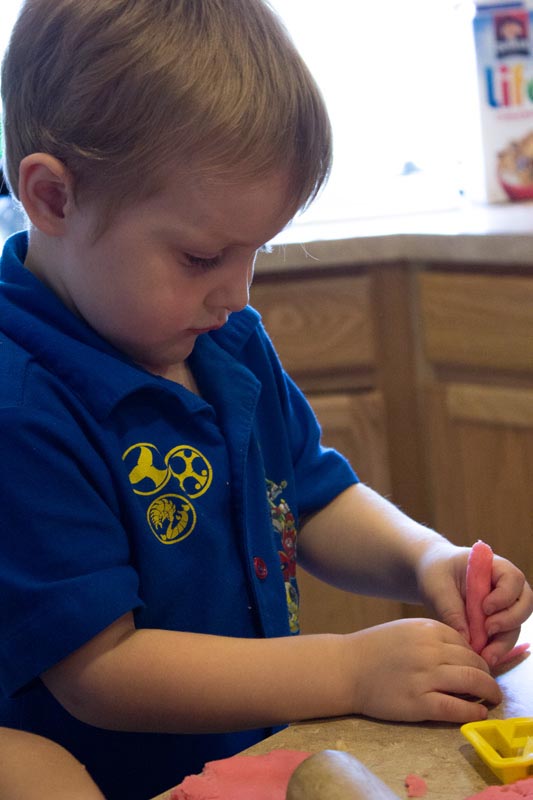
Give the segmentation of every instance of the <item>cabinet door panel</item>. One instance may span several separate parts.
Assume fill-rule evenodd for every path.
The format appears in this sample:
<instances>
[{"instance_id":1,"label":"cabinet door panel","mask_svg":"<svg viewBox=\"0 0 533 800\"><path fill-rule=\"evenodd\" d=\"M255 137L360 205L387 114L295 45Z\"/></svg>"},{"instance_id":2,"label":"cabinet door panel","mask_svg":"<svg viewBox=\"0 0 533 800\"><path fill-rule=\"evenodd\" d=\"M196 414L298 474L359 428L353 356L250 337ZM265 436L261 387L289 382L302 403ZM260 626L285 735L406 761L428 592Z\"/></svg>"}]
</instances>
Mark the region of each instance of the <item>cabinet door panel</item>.
<instances>
[{"instance_id":1,"label":"cabinet door panel","mask_svg":"<svg viewBox=\"0 0 533 800\"><path fill-rule=\"evenodd\" d=\"M431 470L436 527L458 543L469 545L479 538L483 539L502 555L512 559L533 580L533 393L529 390L451 384L446 387L437 387L431 390L428 402Z\"/></svg>"},{"instance_id":2,"label":"cabinet door panel","mask_svg":"<svg viewBox=\"0 0 533 800\"><path fill-rule=\"evenodd\" d=\"M386 443L385 409L382 394L376 390L367 392L320 395L308 395L309 400L321 424L324 444L333 447L346 456L361 479L383 494L390 494L390 481Z\"/></svg>"},{"instance_id":3,"label":"cabinet door panel","mask_svg":"<svg viewBox=\"0 0 533 800\"><path fill-rule=\"evenodd\" d=\"M375 359L370 296L370 279L366 276L336 276L298 280L281 280L254 284L251 297L253 305L257 308L288 372L297 378L301 375L355 369L373 364Z\"/></svg>"},{"instance_id":4,"label":"cabinet door panel","mask_svg":"<svg viewBox=\"0 0 533 800\"><path fill-rule=\"evenodd\" d=\"M430 272L420 276L419 280L425 351L430 361L436 364L450 364L507 370L531 371L533 359L533 278L516 276L495 276Z\"/></svg>"},{"instance_id":5,"label":"cabinet door panel","mask_svg":"<svg viewBox=\"0 0 533 800\"><path fill-rule=\"evenodd\" d=\"M324 444L335 447L347 457L361 478L382 493L388 493L390 486L386 449L384 406L383 399L378 391L357 394L311 395L309 399L322 426ZM298 577L301 597L301 620L303 632L349 632L403 616L403 604L392 601L365 597L334 589L299 569Z\"/></svg>"}]
</instances>

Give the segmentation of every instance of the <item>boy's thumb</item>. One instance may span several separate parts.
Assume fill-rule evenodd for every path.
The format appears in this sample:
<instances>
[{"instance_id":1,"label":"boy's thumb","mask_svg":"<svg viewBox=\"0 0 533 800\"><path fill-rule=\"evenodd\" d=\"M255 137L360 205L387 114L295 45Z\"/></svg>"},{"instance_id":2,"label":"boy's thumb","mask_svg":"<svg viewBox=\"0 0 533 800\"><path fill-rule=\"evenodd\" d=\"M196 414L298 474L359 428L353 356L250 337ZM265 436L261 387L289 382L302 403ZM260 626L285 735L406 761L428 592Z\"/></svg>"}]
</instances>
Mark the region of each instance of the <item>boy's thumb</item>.
<instances>
[{"instance_id":1,"label":"boy's thumb","mask_svg":"<svg viewBox=\"0 0 533 800\"><path fill-rule=\"evenodd\" d=\"M436 607L436 612L440 621L452 628L462 635L466 642L470 643L471 639L463 602L459 600L457 607L449 605L449 603L441 608Z\"/></svg>"}]
</instances>

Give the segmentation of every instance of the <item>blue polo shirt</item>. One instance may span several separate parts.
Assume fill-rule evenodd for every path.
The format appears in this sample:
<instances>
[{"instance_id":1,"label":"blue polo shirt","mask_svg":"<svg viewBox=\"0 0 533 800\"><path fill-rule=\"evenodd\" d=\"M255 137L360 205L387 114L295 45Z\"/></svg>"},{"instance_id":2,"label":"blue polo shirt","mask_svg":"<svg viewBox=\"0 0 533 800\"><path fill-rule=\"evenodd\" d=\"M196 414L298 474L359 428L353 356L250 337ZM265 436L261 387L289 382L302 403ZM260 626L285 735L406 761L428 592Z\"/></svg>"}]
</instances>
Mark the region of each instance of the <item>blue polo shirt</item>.
<instances>
[{"instance_id":1,"label":"blue polo shirt","mask_svg":"<svg viewBox=\"0 0 533 800\"><path fill-rule=\"evenodd\" d=\"M30 730L60 742L84 763L109 799L146 800L202 768L205 761L229 756L258 741L271 731L208 735L173 735L108 732L76 721L58 704L39 679L41 673L74 651L128 611L134 612L137 627L197 632L240 637L284 636L298 633L298 596L295 571L299 519L325 505L358 479L344 457L321 446L319 426L303 395L284 372L256 312L251 307L232 315L223 329L199 337L188 361L202 396L139 368L66 308L54 294L23 266L27 247L27 234L17 234L6 243L0 264L0 499L2 514L0 553L0 724ZM294 676L280 675L279 692L290 692Z\"/></svg>"}]
</instances>

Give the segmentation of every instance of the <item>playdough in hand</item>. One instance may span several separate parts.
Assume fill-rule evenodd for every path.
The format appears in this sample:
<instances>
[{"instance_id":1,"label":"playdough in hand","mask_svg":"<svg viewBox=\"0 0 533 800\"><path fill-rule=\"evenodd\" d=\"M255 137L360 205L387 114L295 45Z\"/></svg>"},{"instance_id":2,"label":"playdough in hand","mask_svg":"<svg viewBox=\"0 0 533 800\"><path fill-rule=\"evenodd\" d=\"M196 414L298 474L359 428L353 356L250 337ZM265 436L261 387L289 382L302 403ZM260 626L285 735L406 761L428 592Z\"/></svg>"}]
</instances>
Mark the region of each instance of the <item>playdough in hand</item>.
<instances>
[{"instance_id":1,"label":"playdough in hand","mask_svg":"<svg viewBox=\"0 0 533 800\"><path fill-rule=\"evenodd\" d=\"M491 590L493 551L489 545L481 541L477 541L471 549L468 560L466 574L466 611L472 648L479 654L487 644L486 622L487 618L483 610L483 601Z\"/></svg>"},{"instance_id":2,"label":"playdough in hand","mask_svg":"<svg viewBox=\"0 0 533 800\"><path fill-rule=\"evenodd\" d=\"M486 626L487 617L483 610L483 602L491 590L493 554L491 547L480 539L472 547L468 559L466 573L466 613L469 629L471 646L477 653L481 653L488 641ZM524 643L513 648L498 661L498 666L509 662L529 649L529 644Z\"/></svg>"}]
</instances>

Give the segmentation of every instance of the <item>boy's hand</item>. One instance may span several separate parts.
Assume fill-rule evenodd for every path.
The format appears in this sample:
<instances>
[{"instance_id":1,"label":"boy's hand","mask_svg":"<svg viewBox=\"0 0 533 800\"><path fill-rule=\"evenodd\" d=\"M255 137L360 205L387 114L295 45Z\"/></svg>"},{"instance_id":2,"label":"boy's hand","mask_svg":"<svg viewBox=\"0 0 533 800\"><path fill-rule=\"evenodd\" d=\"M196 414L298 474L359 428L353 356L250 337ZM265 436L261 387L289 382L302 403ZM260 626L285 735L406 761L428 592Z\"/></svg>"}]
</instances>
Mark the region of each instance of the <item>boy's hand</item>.
<instances>
[{"instance_id":1,"label":"boy's hand","mask_svg":"<svg viewBox=\"0 0 533 800\"><path fill-rule=\"evenodd\" d=\"M493 560L492 575L492 590L483 603L483 611L487 615L486 628L489 641L481 654L490 666L496 665L500 660L513 646L517 640L520 633L520 625L533 613L533 592L522 573L512 563L501 557L495 556Z\"/></svg>"},{"instance_id":2,"label":"boy's hand","mask_svg":"<svg viewBox=\"0 0 533 800\"><path fill-rule=\"evenodd\" d=\"M462 723L486 718L488 709L482 704L459 695L469 695L496 704L501 701L501 693L484 660L471 649L462 636L449 627L435 620L419 619L404 619L360 631L349 636L349 647L355 656L356 667L354 712L381 719L408 721L435 720Z\"/></svg>"},{"instance_id":3,"label":"boy's hand","mask_svg":"<svg viewBox=\"0 0 533 800\"><path fill-rule=\"evenodd\" d=\"M533 613L533 592L521 571L508 560L494 555L492 570L492 590L484 600L483 609L487 617L486 625L489 642L480 655L492 667L512 648L519 636L521 624ZM421 592L427 606L436 617L463 635L466 641L470 640L464 600L466 592L466 567L470 548L461 548L444 541L433 544L428 548L420 562L418 573Z\"/></svg>"}]
</instances>

